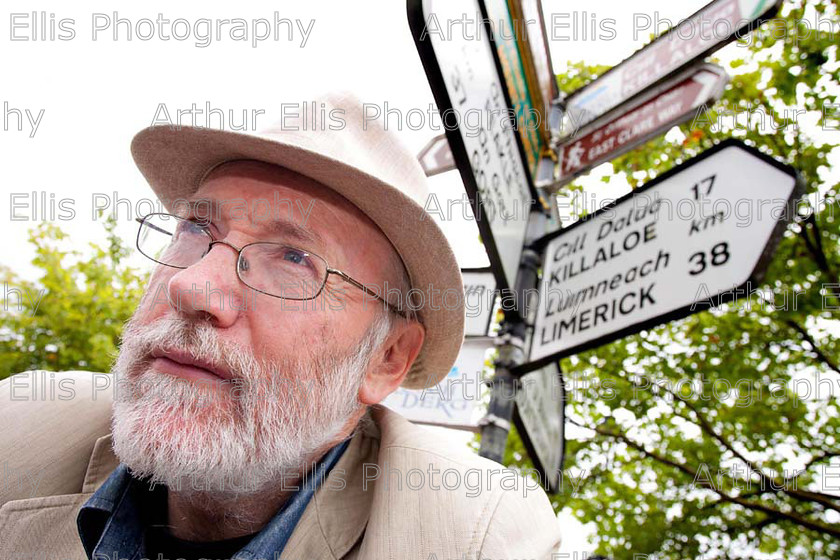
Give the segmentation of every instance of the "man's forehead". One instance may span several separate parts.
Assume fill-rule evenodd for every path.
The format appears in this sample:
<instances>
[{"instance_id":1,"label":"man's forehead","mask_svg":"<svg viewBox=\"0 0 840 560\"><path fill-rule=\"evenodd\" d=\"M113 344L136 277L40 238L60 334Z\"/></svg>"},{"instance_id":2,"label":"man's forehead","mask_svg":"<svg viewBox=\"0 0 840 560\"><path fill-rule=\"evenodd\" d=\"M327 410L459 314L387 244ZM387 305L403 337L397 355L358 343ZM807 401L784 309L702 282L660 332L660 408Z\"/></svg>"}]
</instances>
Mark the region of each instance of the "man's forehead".
<instances>
[{"instance_id":1,"label":"man's forehead","mask_svg":"<svg viewBox=\"0 0 840 560\"><path fill-rule=\"evenodd\" d=\"M255 222L267 222L269 216L278 217L296 222L304 227L312 209L324 196L322 185L293 171L277 166L250 160L239 160L218 165L206 174L195 194L187 202L188 209L194 213L202 210L211 213L214 220L233 220L253 218Z\"/></svg>"},{"instance_id":2,"label":"man's forehead","mask_svg":"<svg viewBox=\"0 0 840 560\"><path fill-rule=\"evenodd\" d=\"M319 246L325 246L323 237L313 228L310 219L317 200L313 198L304 199L292 197L286 197L278 190L274 190L266 197L264 192L259 196L227 198L219 196L211 192L198 192L176 208L174 213L204 223L212 224L225 229L239 226L259 233L267 238L279 238L317 244Z\"/></svg>"},{"instance_id":3,"label":"man's forehead","mask_svg":"<svg viewBox=\"0 0 840 560\"><path fill-rule=\"evenodd\" d=\"M196 192L187 202L191 217L227 224L239 221L261 238L269 240L268 235L289 238L321 251L339 241L341 245L352 244L351 237L369 249L372 238L377 238L390 248L390 244L375 224L354 204L330 188L311 178L286 168L253 160L238 160L217 166L207 173Z\"/></svg>"}]
</instances>

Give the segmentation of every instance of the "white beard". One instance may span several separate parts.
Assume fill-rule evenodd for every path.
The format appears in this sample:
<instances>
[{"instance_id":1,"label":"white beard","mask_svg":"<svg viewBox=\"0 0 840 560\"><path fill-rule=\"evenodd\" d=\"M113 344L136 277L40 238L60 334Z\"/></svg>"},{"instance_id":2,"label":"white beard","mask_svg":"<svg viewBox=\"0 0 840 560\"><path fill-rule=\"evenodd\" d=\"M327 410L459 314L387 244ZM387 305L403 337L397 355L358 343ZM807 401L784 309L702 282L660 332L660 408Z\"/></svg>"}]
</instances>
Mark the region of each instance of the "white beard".
<instances>
[{"instance_id":1,"label":"white beard","mask_svg":"<svg viewBox=\"0 0 840 560\"><path fill-rule=\"evenodd\" d=\"M250 350L223 343L210 323L191 321L179 315L142 326L132 320L126 325L120 352L113 369L117 389L113 419L113 439L116 456L137 476L182 492L233 498L260 493L291 481L321 452L338 439L338 434L363 407L357 394L371 355L388 333L388 320L377 319L356 352L338 358L312 352L294 359L267 361L258 360ZM233 376L228 385L192 382L150 369L152 348L180 349L215 364L223 365Z\"/></svg>"}]
</instances>

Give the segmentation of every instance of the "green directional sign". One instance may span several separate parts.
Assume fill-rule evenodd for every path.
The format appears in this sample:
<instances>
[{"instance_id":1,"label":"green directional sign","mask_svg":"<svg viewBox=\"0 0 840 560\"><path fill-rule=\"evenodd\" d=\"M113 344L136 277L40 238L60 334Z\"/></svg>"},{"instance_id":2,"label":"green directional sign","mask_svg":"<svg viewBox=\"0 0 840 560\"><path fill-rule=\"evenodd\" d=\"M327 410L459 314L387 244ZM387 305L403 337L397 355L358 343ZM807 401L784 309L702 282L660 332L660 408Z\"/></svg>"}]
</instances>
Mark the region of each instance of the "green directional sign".
<instances>
[{"instance_id":1,"label":"green directional sign","mask_svg":"<svg viewBox=\"0 0 840 560\"><path fill-rule=\"evenodd\" d=\"M483 0L490 20L495 25L494 42L517 121L518 130L527 160L527 166L532 178L537 176L537 167L545 146L540 130L542 107L536 107L528 83L524 60L516 40L518 35L525 32L524 23L513 18L506 0Z\"/></svg>"}]
</instances>

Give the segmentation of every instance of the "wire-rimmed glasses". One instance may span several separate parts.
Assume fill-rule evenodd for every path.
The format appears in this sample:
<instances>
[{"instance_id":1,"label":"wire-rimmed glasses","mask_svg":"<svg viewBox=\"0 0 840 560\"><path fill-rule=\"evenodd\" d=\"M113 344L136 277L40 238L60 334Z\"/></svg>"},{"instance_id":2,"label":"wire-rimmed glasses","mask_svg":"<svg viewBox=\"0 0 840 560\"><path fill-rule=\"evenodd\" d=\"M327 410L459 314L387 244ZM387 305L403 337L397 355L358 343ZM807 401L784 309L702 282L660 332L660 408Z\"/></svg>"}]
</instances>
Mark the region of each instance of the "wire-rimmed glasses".
<instances>
[{"instance_id":1,"label":"wire-rimmed glasses","mask_svg":"<svg viewBox=\"0 0 840 560\"><path fill-rule=\"evenodd\" d=\"M184 269L198 262L217 244L227 245L238 253L236 271L239 279L250 288L272 297L291 300L310 300L316 298L323 290L330 274L334 274L383 303L387 308L405 318L404 312L381 297L373 290L341 271L330 267L324 258L308 251L283 243L260 241L249 243L239 248L228 242L214 239L208 226L197 221L165 213L152 213L136 220L140 223L137 238L137 248L146 257L162 265Z\"/></svg>"}]
</instances>

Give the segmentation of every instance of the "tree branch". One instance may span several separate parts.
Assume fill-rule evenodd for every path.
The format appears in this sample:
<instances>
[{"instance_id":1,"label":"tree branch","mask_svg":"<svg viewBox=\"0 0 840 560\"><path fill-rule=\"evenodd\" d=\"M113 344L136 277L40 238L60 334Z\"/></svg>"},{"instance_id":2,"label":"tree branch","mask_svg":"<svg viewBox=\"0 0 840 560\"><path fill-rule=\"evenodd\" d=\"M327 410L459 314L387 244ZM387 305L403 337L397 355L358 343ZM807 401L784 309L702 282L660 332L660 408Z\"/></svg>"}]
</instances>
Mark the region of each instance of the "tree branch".
<instances>
[{"instance_id":1,"label":"tree branch","mask_svg":"<svg viewBox=\"0 0 840 560\"><path fill-rule=\"evenodd\" d=\"M823 247L820 230L817 222L815 213L811 213L804 221L800 231L801 236L813 258L819 270L824 273L830 283L838 284L838 277L831 268ZM809 229L813 231L813 239L809 239L808 232Z\"/></svg>"},{"instance_id":2,"label":"tree branch","mask_svg":"<svg viewBox=\"0 0 840 560\"><path fill-rule=\"evenodd\" d=\"M649 450L639 443L631 439L625 434L621 432L616 432L597 426L585 426L569 418L572 424L593 430L600 435L621 441L644 456L660 463L678 470L683 473L690 476L695 483L714 492L724 501L739 505L750 510L757 511L776 518L786 520L805 528L830 535L836 538L840 538L840 526L832 526L800 516L794 513L781 511L766 505L750 501L738 496L732 496L720 490L711 482L703 480L697 481L698 472L687 465L675 461L665 456Z\"/></svg>"},{"instance_id":3,"label":"tree branch","mask_svg":"<svg viewBox=\"0 0 840 560\"><path fill-rule=\"evenodd\" d=\"M759 466L748 459L733 446L721 433L717 432L711 424L692 402L672 390L666 386L653 383L648 377L640 376L647 381L649 389L655 387L664 391L680 402L694 414L695 418L701 429L742 462L753 472L759 475L763 482L771 482L771 484L778 482L763 472ZM619 376L618 377L632 384L637 388L648 388L638 384L635 381ZM683 417L683 418L691 423L691 419Z\"/></svg>"},{"instance_id":4,"label":"tree branch","mask_svg":"<svg viewBox=\"0 0 840 560\"><path fill-rule=\"evenodd\" d=\"M840 506L834 501L840 499L828 494L791 488L790 480L784 477L780 479L769 475L763 471L760 467L737 450L722 433L718 432L692 402L675 392L665 385L654 384L648 377L639 375L647 381L647 387L661 389L688 408L693 414L702 431L706 433L747 466L749 470L760 476L762 493L772 492L777 494L781 492L797 500L816 503L827 509L831 509L840 512ZM637 388L647 388L634 381L621 376L617 377L630 383ZM688 418L678 415L688 421L692 420ZM795 486L795 479L792 484Z\"/></svg>"},{"instance_id":5,"label":"tree branch","mask_svg":"<svg viewBox=\"0 0 840 560\"><path fill-rule=\"evenodd\" d=\"M817 359L835 373L840 374L840 368L837 363L822 351L808 331L801 325L791 319L785 319L784 321L789 327L793 329L811 346L812 352L816 355Z\"/></svg>"}]
</instances>

